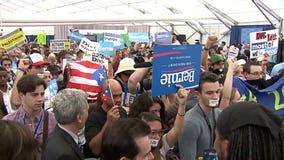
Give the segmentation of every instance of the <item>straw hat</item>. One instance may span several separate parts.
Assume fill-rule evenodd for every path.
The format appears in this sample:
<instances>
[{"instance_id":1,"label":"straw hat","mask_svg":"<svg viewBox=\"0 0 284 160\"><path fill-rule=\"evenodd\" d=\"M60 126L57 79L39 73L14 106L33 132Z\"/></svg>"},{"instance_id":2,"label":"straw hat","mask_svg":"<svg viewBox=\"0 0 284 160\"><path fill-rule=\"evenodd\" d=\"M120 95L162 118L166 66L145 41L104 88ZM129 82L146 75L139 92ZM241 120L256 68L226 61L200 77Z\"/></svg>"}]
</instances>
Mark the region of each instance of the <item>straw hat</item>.
<instances>
[{"instance_id":1,"label":"straw hat","mask_svg":"<svg viewBox=\"0 0 284 160\"><path fill-rule=\"evenodd\" d=\"M129 58L125 58L121 60L119 64L118 69L115 73L115 75L116 75L122 72L130 70L133 71L137 70L134 68L134 65L135 63L133 59Z\"/></svg>"}]
</instances>

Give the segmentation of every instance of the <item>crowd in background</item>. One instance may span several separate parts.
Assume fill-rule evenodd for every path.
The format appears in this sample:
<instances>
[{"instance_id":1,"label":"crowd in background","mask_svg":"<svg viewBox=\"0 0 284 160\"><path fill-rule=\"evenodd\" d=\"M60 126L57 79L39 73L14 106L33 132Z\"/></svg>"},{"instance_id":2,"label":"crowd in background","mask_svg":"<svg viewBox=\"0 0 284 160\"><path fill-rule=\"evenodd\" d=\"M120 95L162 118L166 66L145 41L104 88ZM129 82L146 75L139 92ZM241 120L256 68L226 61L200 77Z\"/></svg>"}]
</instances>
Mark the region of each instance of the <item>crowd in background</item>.
<instances>
[{"instance_id":1,"label":"crowd in background","mask_svg":"<svg viewBox=\"0 0 284 160\"><path fill-rule=\"evenodd\" d=\"M233 77L238 77L258 89L264 89L276 83L284 75L284 42L280 33L277 59L275 63L269 61L269 54L265 54L263 58L250 59L250 49L248 44L234 44L239 50L238 56L234 58L228 57L229 48L224 41L218 43L217 36L209 36L202 50L201 57L201 73L198 87L190 90L185 90L183 86L177 85L178 90L175 94L152 97L151 90L160 88L151 88L152 67L134 68L134 64L153 62L153 44L133 42L131 46L116 50L113 56L106 56L108 61L107 80L101 85L101 89L96 99L89 99L83 90L66 88L70 77L68 67L63 66L63 59L81 60L86 54L77 47L72 51L63 50L58 53L52 53L47 45L41 45L31 42L18 47L8 52L0 47L0 120L0 139L3 144L0 148L0 159L44 159L48 160L63 159L101 159L105 160L118 159L188 159L192 160L206 158L205 150L219 155L220 160L235 159L260 159L273 160L284 159L284 137L283 118L275 114L262 104L251 102L244 102L238 90L233 87ZM51 95L48 85L51 80L55 80L58 90L55 96ZM172 38L172 45L181 45L173 33ZM110 91L111 97L105 95Z\"/></svg>"}]
</instances>

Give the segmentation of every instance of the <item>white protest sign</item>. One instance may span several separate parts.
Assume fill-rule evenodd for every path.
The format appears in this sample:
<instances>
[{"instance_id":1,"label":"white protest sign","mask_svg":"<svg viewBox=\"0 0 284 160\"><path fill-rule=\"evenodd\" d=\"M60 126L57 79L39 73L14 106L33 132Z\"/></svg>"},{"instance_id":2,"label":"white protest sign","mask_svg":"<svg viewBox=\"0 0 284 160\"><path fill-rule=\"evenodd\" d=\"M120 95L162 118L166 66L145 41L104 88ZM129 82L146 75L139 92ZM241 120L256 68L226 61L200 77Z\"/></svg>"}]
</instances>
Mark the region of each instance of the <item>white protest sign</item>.
<instances>
[{"instance_id":1,"label":"white protest sign","mask_svg":"<svg viewBox=\"0 0 284 160\"><path fill-rule=\"evenodd\" d=\"M228 58L234 58L238 56L239 48L234 46L233 44L231 47L230 45L228 56Z\"/></svg>"},{"instance_id":2,"label":"white protest sign","mask_svg":"<svg viewBox=\"0 0 284 160\"><path fill-rule=\"evenodd\" d=\"M100 44L97 42L93 42L86 38L82 38L81 43L80 41L79 49L80 49L84 52L88 54L92 55L92 53L99 53Z\"/></svg>"},{"instance_id":3,"label":"white protest sign","mask_svg":"<svg viewBox=\"0 0 284 160\"><path fill-rule=\"evenodd\" d=\"M264 55L266 53L270 55L270 61L272 62L276 62L277 53L278 47L278 41L279 33L278 29L274 29L274 30L263 31L255 32L250 33L250 45L251 51L250 58L257 58L261 59Z\"/></svg>"}]
</instances>

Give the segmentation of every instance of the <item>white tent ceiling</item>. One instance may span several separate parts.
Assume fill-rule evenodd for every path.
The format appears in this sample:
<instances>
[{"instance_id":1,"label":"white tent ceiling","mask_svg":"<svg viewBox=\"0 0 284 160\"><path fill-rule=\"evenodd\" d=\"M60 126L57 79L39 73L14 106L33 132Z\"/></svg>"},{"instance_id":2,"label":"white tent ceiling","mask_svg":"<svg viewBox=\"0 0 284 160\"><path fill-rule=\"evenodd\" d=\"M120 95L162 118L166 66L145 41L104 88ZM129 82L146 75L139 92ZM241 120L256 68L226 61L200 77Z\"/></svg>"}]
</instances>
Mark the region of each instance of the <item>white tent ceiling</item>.
<instances>
[{"instance_id":1,"label":"white tent ceiling","mask_svg":"<svg viewBox=\"0 0 284 160\"><path fill-rule=\"evenodd\" d=\"M187 25L191 25L200 26L208 24L212 24L221 23L229 25L238 24L247 24L264 23L269 24L269 18L273 24L274 23L278 25L275 18L268 14L266 18L253 2L264 4L263 5L268 7L268 11L272 11L276 15L283 19L284 15L284 1L282 0L224 0L0 0L0 18L1 26L7 26L42 25L75 24L102 24L147 25L153 26L154 25L185 25L188 21Z\"/></svg>"}]
</instances>

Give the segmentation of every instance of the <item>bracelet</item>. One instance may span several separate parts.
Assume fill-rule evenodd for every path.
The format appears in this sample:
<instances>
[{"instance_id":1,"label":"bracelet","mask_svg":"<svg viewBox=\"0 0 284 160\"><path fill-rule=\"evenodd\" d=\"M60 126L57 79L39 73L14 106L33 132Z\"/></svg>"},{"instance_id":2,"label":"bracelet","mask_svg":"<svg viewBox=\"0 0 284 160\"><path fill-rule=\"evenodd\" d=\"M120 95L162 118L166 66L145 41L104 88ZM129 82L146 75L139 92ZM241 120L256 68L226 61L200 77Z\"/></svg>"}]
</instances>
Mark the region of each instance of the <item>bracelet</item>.
<instances>
[{"instance_id":1,"label":"bracelet","mask_svg":"<svg viewBox=\"0 0 284 160\"><path fill-rule=\"evenodd\" d=\"M23 72L25 75L27 73L25 69L19 67L18 70Z\"/></svg>"},{"instance_id":2,"label":"bracelet","mask_svg":"<svg viewBox=\"0 0 284 160\"><path fill-rule=\"evenodd\" d=\"M182 117L186 116L185 115L185 113L181 114L178 112L177 111L177 115L181 116Z\"/></svg>"}]
</instances>

